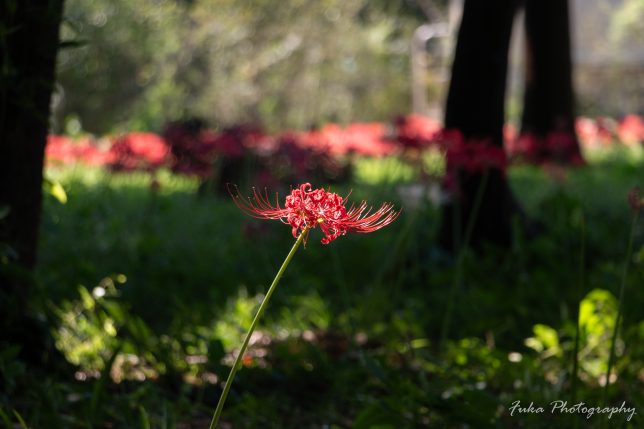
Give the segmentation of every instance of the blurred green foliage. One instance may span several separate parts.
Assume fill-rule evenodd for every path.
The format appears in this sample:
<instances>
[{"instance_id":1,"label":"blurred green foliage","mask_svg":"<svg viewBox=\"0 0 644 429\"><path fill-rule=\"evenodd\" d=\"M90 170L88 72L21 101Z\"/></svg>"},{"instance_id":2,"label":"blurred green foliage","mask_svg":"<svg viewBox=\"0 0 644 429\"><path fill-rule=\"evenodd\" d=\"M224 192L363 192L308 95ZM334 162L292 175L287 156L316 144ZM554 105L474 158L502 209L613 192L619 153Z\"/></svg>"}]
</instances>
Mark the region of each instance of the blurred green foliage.
<instances>
[{"instance_id":1,"label":"blurred green foliage","mask_svg":"<svg viewBox=\"0 0 644 429\"><path fill-rule=\"evenodd\" d=\"M572 42L575 71L574 76L578 113L587 116L607 116L620 117L635 112L641 113L644 108L642 103L644 88L641 83L644 76L644 57L641 48L644 31L644 0L593 0L589 1L570 1L573 36Z\"/></svg>"},{"instance_id":2,"label":"blurred green foliage","mask_svg":"<svg viewBox=\"0 0 644 429\"><path fill-rule=\"evenodd\" d=\"M342 123L373 120L385 120L410 111L410 74L409 43L414 30L430 16L432 21L445 21L446 0L331 0L308 2L301 0L263 1L197 0L67 0L58 65L58 82L54 106L54 131L75 134L80 128L95 134L137 130L159 131L167 121L197 117L204 119L213 127L250 122L264 125L270 130L293 128L301 129L331 121ZM576 75L580 114L618 116L641 111L641 56L636 50L641 39L644 8L643 0L625 0L618 2L599 0L587 9L576 8L575 22L580 30L576 37L582 50ZM443 85L430 71L428 94L439 94ZM512 117L516 116L516 99L511 99L509 107ZM586 57L599 59L587 64Z\"/></svg>"},{"instance_id":3,"label":"blurred green foliage","mask_svg":"<svg viewBox=\"0 0 644 429\"><path fill-rule=\"evenodd\" d=\"M576 400L599 405L616 307L630 216L625 197L631 186L644 181L641 153L620 151L597 156L589 166L568 170L565 177L531 166L514 167L508 172L513 188L532 217L544 223L546 233L528 241L520 233L507 253L490 247L481 253L466 253L464 285L457 296L451 337L442 351L437 341L454 269L453 259L433 246L439 211L424 198L411 204L401 189L416 180L399 159L363 160L354 178L352 199L391 200L404 210L400 220L373 235L346 237L324 247L313 230L307 247L298 252L255 335L231 393L223 419L234 427L311 428L535 427L567 427L599 427L600 416L528 415L509 417L508 407L516 400L546 404L555 399L569 400L577 307L580 308L579 382ZM53 195L46 195L38 279L41 298L32 302L35 308L54 308L57 345L77 365L75 379L33 374L17 359L16 347L0 351L0 375L6 389L0 395L0 420L19 425L18 415L32 427L178 427L206 425L220 393L220 386L263 292L293 240L288 226L246 218L228 198L197 195L198 181L161 171L155 178L160 186L151 187L153 177L146 173L119 174L80 166L47 172L67 191L68 203L62 206ZM644 321L641 312L644 251L641 224L629 275L612 390L612 401L643 408ZM586 284L578 292L581 233L585 230ZM641 415L623 427L641 427ZM612 416L622 425L626 416ZM345 194L349 186L333 190Z\"/></svg>"},{"instance_id":4,"label":"blurred green foliage","mask_svg":"<svg viewBox=\"0 0 644 429\"><path fill-rule=\"evenodd\" d=\"M79 118L84 129L96 134L120 130L159 130L166 121L199 116L215 127L246 122L262 123L270 129L304 128L327 121L384 120L409 111L408 46L411 33L425 18L415 2L404 0L385 2L327 0L312 2L299 0L277 1L257 1L199 0L187 2L168 0L68 0L61 38L83 42L60 52L59 59L57 101L55 111L57 129L63 131L67 117Z\"/></svg>"},{"instance_id":5,"label":"blurred green foliage","mask_svg":"<svg viewBox=\"0 0 644 429\"><path fill-rule=\"evenodd\" d=\"M640 0L624 0L618 8L613 16L610 24L609 35L611 39L614 43L620 43L633 44L630 46L636 46L644 37L644 1Z\"/></svg>"}]
</instances>

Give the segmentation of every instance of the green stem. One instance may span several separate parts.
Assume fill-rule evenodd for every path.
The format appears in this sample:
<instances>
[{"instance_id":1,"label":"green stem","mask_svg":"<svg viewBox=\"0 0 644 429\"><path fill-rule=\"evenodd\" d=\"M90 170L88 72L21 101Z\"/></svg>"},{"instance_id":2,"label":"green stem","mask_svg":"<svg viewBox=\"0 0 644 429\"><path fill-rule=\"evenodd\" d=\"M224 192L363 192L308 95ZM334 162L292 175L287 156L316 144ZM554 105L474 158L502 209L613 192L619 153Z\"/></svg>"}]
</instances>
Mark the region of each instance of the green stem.
<instances>
[{"instance_id":1,"label":"green stem","mask_svg":"<svg viewBox=\"0 0 644 429\"><path fill-rule=\"evenodd\" d=\"M264 312L271 297L275 290L278 283L290 262L293 258L296 251L309 231L306 229L301 232L276 275L253 320L229 374L217 406L212 420L208 429L215 429L217 426L222 413L223 407L235 376L241 364L241 361L249 343L251 337L257 325L259 320Z\"/></svg>"},{"instance_id":2,"label":"green stem","mask_svg":"<svg viewBox=\"0 0 644 429\"><path fill-rule=\"evenodd\" d=\"M463 266L466 254L474 227L474 224L480 208L488 181L489 173L489 169L486 169L479 185L472 210L469 215L464 237L459 249L457 257L455 270L456 270L450 290L446 309L442 325L440 341L440 349L444 350L445 345L449 331L456 294L463 281L464 275L464 271Z\"/></svg>"},{"instance_id":3,"label":"green stem","mask_svg":"<svg viewBox=\"0 0 644 429\"><path fill-rule=\"evenodd\" d=\"M625 261L624 263L618 301L618 309L612 336L607 370L606 375L602 401L603 407L607 405L611 371L614 364L615 358L615 347L620 323L622 319L622 311L624 294L629 267L632 254L633 245L639 213L639 210L636 210L633 217L629 238Z\"/></svg>"},{"instance_id":4,"label":"green stem","mask_svg":"<svg viewBox=\"0 0 644 429\"><path fill-rule=\"evenodd\" d=\"M585 259L586 248L585 243L585 233L586 229L585 220L582 213L581 224L581 252L579 262L579 278L577 288L577 294L576 301L577 305L576 314L576 326L573 353L573 358L571 376L572 376L571 385L571 403L576 403L579 366L579 350L581 330L580 321L580 308L582 299L582 295L585 288L585 268L586 264ZM574 421L574 428L577 428L579 420L575 416Z\"/></svg>"}]
</instances>

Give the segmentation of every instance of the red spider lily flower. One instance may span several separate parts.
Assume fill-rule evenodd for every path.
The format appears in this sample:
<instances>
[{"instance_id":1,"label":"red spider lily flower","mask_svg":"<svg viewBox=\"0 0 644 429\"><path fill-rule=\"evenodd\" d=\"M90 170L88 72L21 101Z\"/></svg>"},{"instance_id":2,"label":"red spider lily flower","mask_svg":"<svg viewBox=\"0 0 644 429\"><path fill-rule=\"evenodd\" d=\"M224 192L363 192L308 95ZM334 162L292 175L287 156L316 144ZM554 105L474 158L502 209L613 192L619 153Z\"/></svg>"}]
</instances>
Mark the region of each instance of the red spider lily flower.
<instances>
[{"instance_id":1,"label":"red spider lily flower","mask_svg":"<svg viewBox=\"0 0 644 429\"><path fill-rule=\"evenodd\" d=\"M343 132L343 141L348 153L354 153L366 156L380 157L392 154L396 152L396 146L393 142L386 140L386 126L381 123L354 123L349 125Z\"/></svg>"},{"instance_id":2,"label":"red spider lily flower","mask_svg":"<svg viewBox=\"0 0 644 429\"><path fill-rule=\"evenodd\" d=\"M539 136L532 133L523 133L514 141L507 146L508 151L512 159L535 164L540 164L555 163L563 165L571 165L575 166L584 164L584 162L574 133L566 131L555 130L544 136ZM587 124L578 121L577 129L583 126L588 128Z\"/></svg>"},{"instance_id":3,"label":"red spider lily flower","mask_svg":"<svg viewBox=\"0 0 644 429\"><path fill-rule=\"evenodd\" d=\"M442 140L441 144L446 148L446 157L447 163L446 168L448 174L454 174L459 171L463 171L470 174L477 173L482 173L489 169L497 169L505 173L507 165L507 157L503 148L493 145L486 140L481 140L471 139L465 140L458 130L445 130L441 136Z\"/></svg>"},{"instance_id":4,"label":"red spider lily flower","mask_svg":"<svg viewBox=\"0 0 644 429\"><path fill-rule=\"evenodd\" d=\"M111 159L110 166L113 170L122 171L131 171L139 169L152 171L161 167L166 161L169 150L166 141L161 137L152 133L143 133L135 132L119 136L113 143L109 151Z\"/></svg>"},{"instance_id":5,"label":"red spider lily flower","mask_svg":"<svg viewBox=\"0 0 644 429\"><path fill-rule=\"evenodd\" d=\"M612 144L617 137L617 129L618 125L614 119L606 117L597 117L596 121L598 132L599 139L603 146L608 146Z\"/></svg>"},{"instance_id":6,"label":"red spider lily flower","mask_svg":"<svg viewBox=\"0 0 644 429\"><path fill-rule=\"evenodd\" d=\"M516 139L518 133L516 128L513 124L509 123L505 123L503 127L503 136L504 146L507 150L508 146L512 144Z\"/></svg>"},{"instance_id":7,"label":"red spider lily flower","mask_svg":"<svg viewBox=\"0 0 644 429\"><path fill-rule=\"evenodd\" d=\"M599 128L596 122L592 118L584 117L578 117L575 121L575 130L579 138L580 142L584 147L588 147L590 148L598 146L602 143L599 140Z\"/></svg>"},{"instance_id":8,"label":"red spider lily flower","mask_svg":"<svg viewBox=\"0 0 644 429\"><path fill-rule=\"evenodd\" d=\"M385 202L379 209L374 211L363 201L357 206L352 205L347 209L345 205L346 199L333 192L329 192L322 188L313 190L311 184L305 183L291 191L290 195L286 197L283 209L276 198L275 206L270 201L267 192L262 193L254 189L252 199L243 198L235 187L235 193L231 192L235 204L243 211L251 216L262 219L270 219L279 220L291 226L293 236L297 237L300 232L306 234L318 225L325 235L321 242L325 245L348 232L363 233L373 232L390 224L399 216L400 212L393 210L393 205Z\"/></svg>"},{"instance_id":9,"label":"red spider lily flower","mask_svg":"<svg viewBox=\"0 0 644 429\"><path fill-rule=\"evenodd\" d=\"M403 147L409 149L424 149L433 143L441 130L440 124L436 121L430 118L416 114L409 115L396 118L394 122L396 135L395 140Z\"/></svg>"},{"instance_id":10,"label":"red spider lily flower","mask_svg":"<svg viewBox=\"0 0 644 429\"><path fill-rule=\"evenodd\" d=\"M547 152L546 159L555 161L562 164L579 165L583 164L583 160L580 153L578 144L574 134L570 132L562 131L553 131L548 134L545 139L545 144L544 148Z\"/></svg>"},{"instance_id":11,"label":"red spider lily flower","mask_svg":"<svg viewBox=\"0 0 644 429\"><path fill-rule=\"evenodd\" d=\"M86 137L75 140L71 138L63 136L49 135L47 138L47 142L45 154L48 163L61 164L72 164L81 162L88 165L97 166L101 166L107 164L113 156L107 151L102 149L99 144L91 138Z\"/></svg>"},{"instance_id":12,"label":"red spider lily flower","mask_svg":"<svg viewBox=\"0 0 644 429\"><path fill-rule=\"evenodd\" d=\"M642 117L631 114L628 115L619 123L617 131L620 139L624 144L630 145L634 145L644 140L644 121Z\"/></svg>"},{"instance_id":13,"label":"red spider lily flower","mask_svg":"<svg viewBox=\"0 0 644 429\"><path fill-rule=\"evenodd\" d=\"M217 136L208 130L204 130L202 124L198 121L188 121L184 123L173 123L167 126L163 133L163 137L169 146L171 155L170 165L173 172L195 176L204 179L210 176L213 170L212 166L217 155Z\"/></svg>"}]
</instances>

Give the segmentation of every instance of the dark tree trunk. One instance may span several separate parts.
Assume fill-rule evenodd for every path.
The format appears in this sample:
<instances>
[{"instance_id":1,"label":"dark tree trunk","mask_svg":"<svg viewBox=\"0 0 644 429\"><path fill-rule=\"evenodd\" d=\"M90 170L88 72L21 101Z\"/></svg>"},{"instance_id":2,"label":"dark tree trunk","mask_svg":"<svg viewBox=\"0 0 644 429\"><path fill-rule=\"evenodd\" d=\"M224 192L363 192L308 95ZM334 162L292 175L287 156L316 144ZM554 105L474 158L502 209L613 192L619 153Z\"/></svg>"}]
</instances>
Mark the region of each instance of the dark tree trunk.
<instances>
[{"instance_id":1,"label":"dark tree trunk","mask_svg":"<svg viewBox=\"0 0 644 429\"><path fill-rule=\"evenodd\" d=\"M469 140L483 140L496 147L503 148L504 104L510 37L517 4L515 0L465 0L454 60L445 114L445 128L458 130L462 133L466 145ZM473 221L470 245L488 241L507 246L511 239L511 221L513 215L520 212L502 170L491 170L484 182L482 173L464 173L458 175L459 196L443 209L439 240L444 249L453 250L460 246L463 233L469 224L477 194L485 181L480 207Z\"/></svg>"},{"instance_id":2,"label":"dark tree trunk","mask_svg":"<svg viewBox=\"0 0 644 429\"><path fill-rule=\"evenodd\" d=\"M522 134L532 135L538 139L540 150L539 161L554 161L569 163L580 159L579 147L574 127L574 98L573 94L569 10L567 0L528 0L525 4L526 56L526 67L524 101L524 108L522 118ZM553 139L553 133L569 137L564 139Z\"/></svg>"},{"instance_id":3,"label":"dark tree trunk","mask_svg":"<svg viewBox=\"0 0 644 429\"><path fill-rule=\"evenodd\" d=\"M541 0L537 1L527 1L525 7L526 50L526 66L524 104L521 130L539 135L544 135L554 130L563 129L573 132L574 128L573 101L568 5L567 1L557 0Z\"/></svg>"},{"instance_id":4,"label":"dark tree trunk","mask_svg":"<svg viewBox=\"0 0 644 429\"><path fill-rule=\"evenodd\" d=\"M0 31L4 34L0 41L0 210L7 213L0 221L0 308L2 321L5 325L0 340L5 340L21 328L15 324L24 319L29 286L32 281L30 273L35 264L41 205L44 149L47 135L51 96L55 77L55 63L59 40L59 28L61 20L63 0L0 0ZM29 341L30 333L26 332L22 340Z\"/></svg>"},{"instance_id":5,"label":"dark tree trunk","mask_svg":"<svg viewBox=\"0 0 644 429\"><path fill-rule=\"evenodd\" d=\"M504 107L509 45L516 4L516 0L493 0L487 1L465 0L454 59L445 115L445 128L460 130L466 138L479 138L490 139L493 144L502 145L502 129L504 122Z\"/></svg>"}]
</instances>

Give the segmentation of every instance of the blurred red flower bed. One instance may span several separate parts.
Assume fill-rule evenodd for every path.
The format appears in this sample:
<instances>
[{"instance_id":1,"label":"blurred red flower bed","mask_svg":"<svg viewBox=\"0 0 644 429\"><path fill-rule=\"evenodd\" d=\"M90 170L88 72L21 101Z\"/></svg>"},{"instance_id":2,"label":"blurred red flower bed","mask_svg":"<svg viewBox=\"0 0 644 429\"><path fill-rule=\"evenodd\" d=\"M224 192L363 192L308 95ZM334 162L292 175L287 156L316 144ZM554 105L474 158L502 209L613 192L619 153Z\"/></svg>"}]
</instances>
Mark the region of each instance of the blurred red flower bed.
<instances>
[{"instance_id":1,"label":"blurred red flower bed","mask_svg":"<svg viewBox=\"0 0 644 429\"><path fill-rule=\"evenodd\" d=\"M231 173L243 167L246 159L250 158L254 169L258 171L256 179L264 185L270 185L277 181L296 181L313 177L325 180L340 180L347 176L350 158L355 155L377 157L421 151L435 145L445 150L441 124L432 119L412 114L396 118L391 124L375 122L369 123L353 123L343 127L336 124L329 124L307 131L285 131L272 135L253 125L240 125L217 131L207 129L198 121L169 124L162 134L135 132L104 138L84 137L76 139L67 136L49 135L46 148L46 158L49 165L64 165L80 163L92 166L104 166L116 171L155 170L164 166L179 174L218 179L230 177ZM537 163L561 162L567 164L576 164L582 161L573 135L555 132L543 137L519 133L511 124L504 128L505 150L510 160ZM619 121L604 117L596 118L578 117L575 126L578 141L583 148L592 149L618 144L635 145L644 142L644 122L641 116L629 115ZM451 149L453 160L468 152L468 160L478 152L459 146L462 150ZM501 156L495 152L495 159Z\"/></svg>"}]
</instances>

